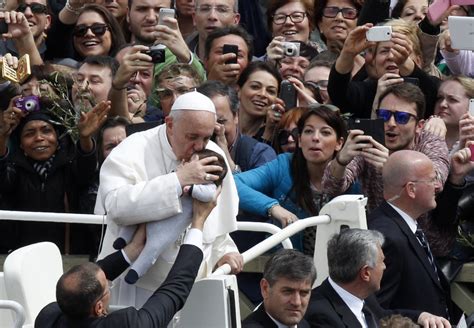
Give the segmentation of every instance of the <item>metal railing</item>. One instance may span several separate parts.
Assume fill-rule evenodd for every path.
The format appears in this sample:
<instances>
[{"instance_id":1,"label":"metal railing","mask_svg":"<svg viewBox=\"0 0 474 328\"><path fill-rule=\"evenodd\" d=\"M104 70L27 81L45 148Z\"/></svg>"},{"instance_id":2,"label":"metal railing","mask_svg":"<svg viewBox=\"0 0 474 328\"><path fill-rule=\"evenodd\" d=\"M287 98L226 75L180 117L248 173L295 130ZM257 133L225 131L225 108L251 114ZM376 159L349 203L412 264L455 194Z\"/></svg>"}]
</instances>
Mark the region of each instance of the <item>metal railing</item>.
<instances>
[{"instance_id":1,"label":"metal railing","mask_svg":"<svg viewBox=\"0 0 474 328\"><path fill-rule=\"evenodd\" d=\"M15 301L7 300L0 300L0 309L12 310L15 313L14 328L19 328L23 327L26 317L25 311L22 305Z\"/></svg>"}]
</instances>

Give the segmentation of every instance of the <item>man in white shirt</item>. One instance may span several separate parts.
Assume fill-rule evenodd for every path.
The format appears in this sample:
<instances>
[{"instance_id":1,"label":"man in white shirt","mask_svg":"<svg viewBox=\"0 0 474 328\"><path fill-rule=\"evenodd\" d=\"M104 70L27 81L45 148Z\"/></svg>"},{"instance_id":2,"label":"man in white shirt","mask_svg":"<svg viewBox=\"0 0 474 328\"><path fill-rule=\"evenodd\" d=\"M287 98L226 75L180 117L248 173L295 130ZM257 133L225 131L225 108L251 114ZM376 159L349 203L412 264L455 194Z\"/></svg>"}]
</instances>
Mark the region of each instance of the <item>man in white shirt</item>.
<instances>
[{"instance_id":1,"label":"man in white shirt","mask_svg":"<svg viewBox=\"0 0 474 328\"><path fill-rule=\"evenodd\" d=\"M379 319L395 314L401 314L410 318L424 327L430 327L430 324L436 323L438 327L450 327L449 322L443 318L434 316L426 312L410 310L385 310L380 306L373 294L380 289L380 284L385 268L383 251L384 237L379 231L356 229L346 229L332 237L328 243L327 251L329 271L329 277L318 287L313 290L305 317L312 327L329 327L374 328L379 326Z\"/></svg>"},{"instance_id":2,"label":"man in white shirt","mask_svg":"<svg viewBox=\"0 0 474 328\"><path fill-rule=\"evenodd\" d=\"M208 183L217 180L218 176L208 172L221 171L219 167L210 164L214 157L198 160L193 157L194 152L207 148L223 154L222 150L215 144L209 140L214 131L216 121L215 106L209 98L197 92L189 92L177 98L164 124L157 127L128 137L112 151L101 168L100 183L95 212L107 215L107 229L100 258L113 252L112 243L117 237L119 225L128 225L166 219L182 211L180 198L185 185ZM217 206L211 213L204 227L203 234L203 245L204 259L197 278L208 276L215 267L226 263L230 265L233 273L241 272L243 264L242 258L228 233L236 229L236 217L238 210L238 200L235 184L231 174L227 174L223 181L222 191L217 201ZM130 285L119 279L112 289L112 304L141 306L164 279L175 260L182 238L179 238L173 245L162 253L153 266L135 285Z\"/></svg>"}]
</instances>

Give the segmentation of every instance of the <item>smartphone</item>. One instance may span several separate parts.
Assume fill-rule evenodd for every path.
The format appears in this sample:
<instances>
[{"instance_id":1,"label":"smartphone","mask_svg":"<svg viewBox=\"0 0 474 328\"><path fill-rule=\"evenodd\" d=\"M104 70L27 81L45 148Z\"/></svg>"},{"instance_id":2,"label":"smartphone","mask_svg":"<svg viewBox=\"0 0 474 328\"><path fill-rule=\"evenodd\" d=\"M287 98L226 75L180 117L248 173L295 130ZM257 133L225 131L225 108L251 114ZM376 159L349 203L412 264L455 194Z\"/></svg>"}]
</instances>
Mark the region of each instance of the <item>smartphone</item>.
<instances>
[{"instance_id":1,"label":"smartphone","mask_svg":"<svg viewBox=\"0 0 474 328\"><path fill-rule=\"evenodd\" d=\"M237 63L238 51L238 47L237 45L229 44L224 44L223 47L223 54L232 53L236 54L235 55L235 57L227 61L226 60L226 64L235 64Z\"/></svg>"},{"instance_id":2,"label":"smartphone","mask_svg":"<svg viewBox=\"0 0 474 328\"><path fill-rule=\"evenodd\" d=\"M167 17L175 18L175 11L174 9L166 8L161 8L159 12L159 16L158 25L165 25L171 28L170 24L164 21L164 18Z\"/></svg>"},{"instance_id":3,"label":"smartphone","mask_svg":"<svg viewBox=\"0 0 474 328\"><path fill-rule=\"evenodd\" d=\"M383 119L353 119L349 121L349 130L359 129L365 132L363 134L371 136L378 142L383 145L385 145L385 138L384 123Z\"/></svg>"},{"instance_id":4,"label":"smartphone","mask_svg":"<svg viewBox=\"0 0 474 328\"><path fill-rule=\"evenodd\" d=\"M474 144L470 145L469 147L471 154L470 161L473 162L474 160Z\"/></svg>"},{"instance_id":5,"label":"smartphone","mask_svg":"<svg viewBox=\"0 0 474 328\"><path fill-rule=\"evenodd\" d=\"M371 28L366 32L366 39L369 41L379 42L382 41L388 41L391 39L392 31L392 27L390 26L375 26Z\"/></svg>"},{"instance_id":6,"label":"smartphone","mask_svg":"<svg viewBox=\"0 0 474 328\"><path fill-rule=\"evenodd\" d=\"M417 86L419 86L419 80L418 78L408 77L403 77L404 82L413 84Z\"/></svg>"},{"instance_id":7,"label":"smartphone","mask_svg":"<svg viewBox=\"0 0 474 328\"><path fill-rule=\"evenodd\" d=\"M289 81L284 79L281 83L280 88L279 98L283 100L285 104L285 109L288 110L293 108L297 106L297 96L296 89L293 84Z\"/></svg>"},{"instance_id":8,"label":"smartphone","mask_svg":"<svg viewBox=\"0 0 474 328\"><path fill-rule=\"evenodd\" d=\"M447 11L450 6L450 0L434 0L430 6L428 8L427 14L431 20L432 21L436 21Z\"/></svg>"},{"instance_id":9,"label":"smartphone","mask_svg":"<svg viewBox=\"0 0 474 328\"><path fill-rule=\"evenodd\" d=\"M472 116L474 116L474 98L471 98L469 101L469 114Z\"/></svg>"}]
</instances>

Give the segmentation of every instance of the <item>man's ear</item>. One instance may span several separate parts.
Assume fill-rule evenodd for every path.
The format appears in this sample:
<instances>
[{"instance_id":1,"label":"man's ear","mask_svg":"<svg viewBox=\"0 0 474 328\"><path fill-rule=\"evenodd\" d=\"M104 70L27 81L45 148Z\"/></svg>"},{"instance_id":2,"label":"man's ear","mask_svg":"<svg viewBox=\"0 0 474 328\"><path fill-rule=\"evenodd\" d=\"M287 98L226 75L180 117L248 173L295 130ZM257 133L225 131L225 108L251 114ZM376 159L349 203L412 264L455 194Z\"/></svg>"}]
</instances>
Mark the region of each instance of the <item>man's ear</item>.
<instances>
[{"instance_id":1,"label":"man's ear","mask_svg":"<svg viewBox=\"0 0 474 328\"><path fill-rule=\"evenodd\" d=\"M235 13L234 20L234 24L237 25L239 24L240 20L240 13Z\"/></svg>"},{"instance_id":2,"label":"man's ear","mask_svg":"<svg viewBox=\"0 0 474 328\"><path fill-rule=\"evenodd\" d=\"M261 293L264 300L268 298L269 296L269 291L270 287L269 283L266 279L262 278L260 282Z\"/></svg>"},{"instance_id":3,"label":"man's ear","mask_svg":"<svg viewBox=\"0 0 474 328\"><path fill-rule=\"evenodd\" d=\"M93 310L93 316L98 317L100 317L106 314L106 310L104 306L104 304L102 300L98 300L94 305Z\"/></svg>"},{"instance_id":4,"label":"man's ear","mask_svg":"<svg viewBox=\"0 0 474 328\"><path fill-rule=\"evenodd\" d=\"M370 280L370 269L368 265L366 265L362 267L359 272L359 275L362 280L362 281L367 282L371 281Z\"/></svg>"},{"instance_id":5,"label":"man's ear","mask_svg":"<svg viewBox=\"0 0 474 328\"><path fill-rule=\"evenodd\" d=\"M417 135L422 132L421 131L423 128L425 124L425 120L424 119L420 119L417 123L416 125L415 132Z\"/></svg>"}]
</instances>

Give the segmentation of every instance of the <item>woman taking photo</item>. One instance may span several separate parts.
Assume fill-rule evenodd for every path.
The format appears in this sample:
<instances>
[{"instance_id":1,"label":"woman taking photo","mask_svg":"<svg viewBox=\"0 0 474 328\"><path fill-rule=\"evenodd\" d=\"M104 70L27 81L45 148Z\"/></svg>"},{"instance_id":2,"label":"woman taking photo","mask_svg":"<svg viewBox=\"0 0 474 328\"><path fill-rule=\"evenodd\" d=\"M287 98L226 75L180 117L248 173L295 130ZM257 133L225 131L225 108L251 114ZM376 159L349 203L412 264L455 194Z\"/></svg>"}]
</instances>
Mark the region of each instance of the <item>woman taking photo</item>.
<instances>
[{"instance_id":1,"label":"woman taking photo","mask_svg":"<svg viewBox=\"0 0 474 328\"><path fill-rule=\"evenodd\" d=\"M346 126L339 113L328 108L324 105L317 105L308 109L299 120L297 126L299 133L295 152L280 154L275 160L255 169L236 175L235 179L240 199L240 209L253 214L271 218L278 225L285 227L297 220L318 214L322 206L329 201L329 196L322 191L321 186L322 177L327 164L342 147L346 133ZM313 255L314 250L315 228L305 230L304 247L305 253ZM293 239L294 247L303 251L303 233Z\"/></svg>"},{"instance_id":2,"label":"woman taking photo","mask_svg":"<svg viewBox=\"0 0 474 328\"><path fill-rule=\"evenodd\" d=\"M281 118L282 112L284 112L283 102L277 98L280 86L281 78L278 72L275 68L264 62L251 62L241 74L237 83L239 87L239 98L240 102L239 113L239 121L241 133L255 138L260 141L271 144L275 127Z\"/></svg>"}]
</instances>

